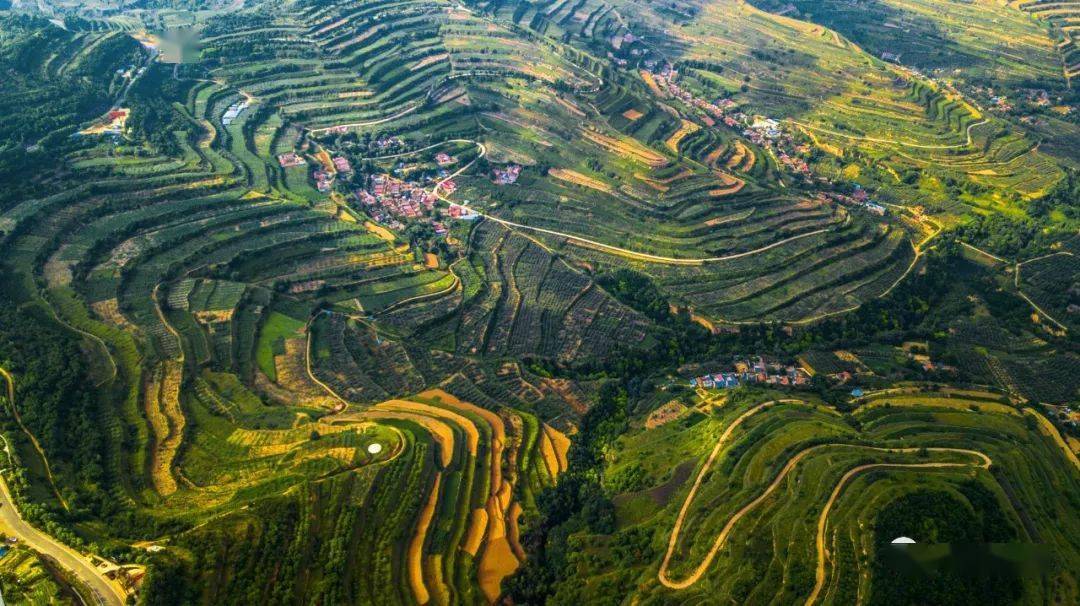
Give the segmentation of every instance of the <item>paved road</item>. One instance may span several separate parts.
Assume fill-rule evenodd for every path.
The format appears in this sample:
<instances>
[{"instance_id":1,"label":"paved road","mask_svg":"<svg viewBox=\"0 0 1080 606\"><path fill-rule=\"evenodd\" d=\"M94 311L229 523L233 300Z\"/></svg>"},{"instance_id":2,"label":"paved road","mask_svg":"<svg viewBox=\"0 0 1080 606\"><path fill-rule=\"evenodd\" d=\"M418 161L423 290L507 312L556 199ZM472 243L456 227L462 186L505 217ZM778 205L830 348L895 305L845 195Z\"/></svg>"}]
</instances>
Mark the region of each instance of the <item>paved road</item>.
<instances>
[{"instance_id":1,"label":"paved road","mask_svg":"<svg viewBox=\"0 0 1080 606\"><path fill-rule=\"evenodd\" d=\"M337 129L352 129L381 124L395 120L413 112L421 106L417 103L396 114L382 118L368 121L344 124L314 129L309 131L312 136L319 136L324 133L334 132Z\"/></svg>"},{"instance_id":2,"label":"paved road","mask_svg":"<svg viewBox=\"0 0 1080 606\"><path fill-rule=\"evenodd\" d=\"M20 515L4 478L0 474L0 521L25 545L52 558L63 568L80 579L80 581L92 590L98 604L113 606L123 606L126 596L96 569L94 565L73 549L61 543L27 523ZM4 372L0 373L7 383L9 395L14 390L10 376ZM10 454L10 448L5 439L4 447Z\"/></svg>"},{"instance_id":3,"label":"paved road","mask_svg":"<svg viewBox=\"0 0 1080 606\"><path fill-rule=\"evenodd\" d=\"M0 476L0 519L23 544L54 559L60 566L80 579L82 583L90 587L94 594L98 604L117 606L124 604L124 598L113 588L112 584L100 575L94 566L71 549L31 526L22 519L15 506L5 480Z\"/></svg>"}]
</instances>

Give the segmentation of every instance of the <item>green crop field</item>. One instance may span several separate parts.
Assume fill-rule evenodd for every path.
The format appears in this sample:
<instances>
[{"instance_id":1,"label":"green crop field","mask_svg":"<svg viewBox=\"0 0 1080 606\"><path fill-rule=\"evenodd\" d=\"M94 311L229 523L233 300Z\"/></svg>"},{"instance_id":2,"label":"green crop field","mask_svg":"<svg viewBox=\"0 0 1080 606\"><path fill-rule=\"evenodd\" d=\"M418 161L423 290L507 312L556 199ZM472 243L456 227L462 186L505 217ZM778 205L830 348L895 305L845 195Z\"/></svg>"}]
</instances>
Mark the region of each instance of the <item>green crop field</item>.
<instances>
[{"instance_id":1,"label":"green crop field","mask_svg":"<svg viewBox=\"0 0 1080 606\"><path fill-rule=\"evenodd\" d=\"M1072 2L623 0L170 0L0 2L0 436L4 443L0 532L17 540L0 561L4 598L12 603L197 604L912 604L1070 604L1078 602L1080 454L1080 300L1077 270L1080 188L1077 10Z\"/></svg>"}]
</instances>

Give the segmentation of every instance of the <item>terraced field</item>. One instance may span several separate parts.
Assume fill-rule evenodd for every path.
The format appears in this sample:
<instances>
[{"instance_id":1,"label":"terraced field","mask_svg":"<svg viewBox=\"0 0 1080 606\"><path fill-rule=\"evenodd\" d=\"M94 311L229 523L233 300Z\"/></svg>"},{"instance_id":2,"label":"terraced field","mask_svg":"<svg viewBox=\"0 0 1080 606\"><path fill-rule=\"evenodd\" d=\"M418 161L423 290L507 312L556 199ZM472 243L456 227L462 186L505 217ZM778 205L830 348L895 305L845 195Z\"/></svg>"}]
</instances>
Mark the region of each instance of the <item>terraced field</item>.
<instances>
[{"instance_id":1,"label":"terraced field","mask_svg":"<svg viewBox=\"0 0 1080 606\"><path fill-rule=\"evenodd\" d=\"M910 267L913 254L897 223L890 232L838 208L793 196L776 186L785 179L768 153L729 131L712 126L700 109L643 78L606 79L599 88L558 95L535 106L492 114L485 127L501 132L497 140L485 139L490 156L552 167L549 175L523 172L520 194L482 180L461 178L453 199L491 201L474 207L513 224L533 228L551 245L594 266L630 264L656 277L668 273L654 258L718 261L691 274L701 296L673 289L681 303L714 320L740 321L756 317L799 321L847 310L888 291ZM656 16L645 8L653 36L640 48L676 57L681 89L705 99L728 95L756 111L792 116L786 127L818 149L839 154L821 167L826 172L851 166L841 150L858 148L859 158L871 160L861 171L882 201L906 204L913 200L900 175L941 171L938 179L968 178L979 187L1004 187L1035 198L1046 192L1062 174L1025 134L985 114L948 87L914 73L870 59L855 46L818 30L741 5L728 12L712 6L680 28L660 27L672 15ZM542 33L569 32L606 46L627 31L612 6L586 4L580 8L552 2L546 10L502 5L489 7L495 16ZM761 70L759 53L749 39L761 46L797 47L837 72L826 77L803 64ZM714 301L718 292L700 284L746 283L749 277L771 287L745 311L720 302L704 307L702 299ZM785 277L769 273L772 263L783 264L824 293L807 303L786 298ZM921 191L916 198L951 213L965 211L954 197ZM716 53L717 31L727 32L724 48L745 47L745 51ZM816 267L837 278L832 287L811 276ZM968 197L965 201L977 208L1001 203ZM679 31L680 41L670 40L656 31ZM796 270L790 262L801 257L811 264ZM727 271L728 258L739 259L740 267ZM563 121L544 120L547 115L562 115ZM828 246L845 240L855 246ZM565 125L580 122L577 132ZM550 153L571 148L575 153Z\"/></svg>"},{"instance_id":2,"label":"terraced field","mask_svg":"<svg viewBox=\"0 0 1080 606\"><path fill-rule=\"evenodd\" d=\"M495 604L535 555L561 487L593 486L626 475L610 512L616 532L598 538L576 528L578 580L551 599L562 604L636 585L645 601L709 602L719 591L741 602L849 603L877 592L880 512L910 498L949 499L984 524L970 529L989 541L1046 543L1056 557L1048 582L1022 582L1028 601L1075 600L1077 463L1049 422L990 393L904 393L869 397L844 416L833 407L739 392L713 414L697 411L646 431L623 419L694 357L727 350L719 335L684 333L707 344L684 350L665 311L686 310L715 333L780 322L788 334L883 299L922 270L941 233L976 214L1003 212L1022 218L1065 174L1029 130L988 113L946 81L883 61L831 30L734 2L452 2L440 0L292 0L284 2L175 2L106 6L51 1L0 11L0 64L12 81L0 95L0 286L5 326L24 321L46 364L71 359L52 383L25 360L11 359L25 416L43 438L17 479L37 489L16 495L36 524L70 543L121 561L152 562L144 590L164 603L178 585L197 603ZM1005 330L975 339L993 383L1030 400L1064 401L1052 380L1076 369L1072 350L1028 367L994 357L1018 344ZM1072 329L1072 243L1016 268L1015 286L1063 335ZM982 51L1037 57L1021 67L1043 78L1051 51L1029 38L1017 51L980 20ZM663 294L659 312L604 290L621 269L632 269ZM571 436L598 423L626 434L608 444L571 449ZM603 390L616 384L630 394L609 420L590 417ZM949 324L956 343L989 323ZM647 376L615 377L621 361ZM49 397L49 388L78 392L79 398ZM1067 21L1041 11L1069 36ZM25 432L7 433L25 451Z\"/></svg>"},{"instance_id":3,"label":"terraced field","mask_svg":"<svg viewBox=\"0 0 1080 606\"><path fill-rule=\"evenodd\" d=\"M502 580L526 557L518 541L518 518L535 508L533 496L566 468L566 438L521 409L577 413L566 402L574 386L533 384L514 363L495 370L453 352L469 350L466 343L433 353L424 341L401 338L448 314L483 323L493 334L460 330L481 345L469 355L524 353L569 358L617 339L644 340L645 322L547 253L519 236L476 236L492 249L442 270L419 265L410 244L382 228L356 221L338 200L314 192L305 173L280 169L275 156L321 126L381 120L386 106L417 104L454 83L449 70L493 70L512 49L495 38L480 53L466 40L487 30L464 21L446 36L451 62L418 45L407 82L395 70L412 30L462 21L429 4L401 10L372 3L346 23L316 7L258 26L259 33L235 31L206 36L206 61L230 56L235 41L267 40L267 55L252 54L189 85L172 107L177 127L168 138L173 150L85 143L63 159L65 190L8 204L0 218L10 288L23 303L38 308L84 343L96 382L113 406L100 424L113 445L105 465L127 505L155 519L153 528L188 528L177 545L214 541L220 528L246 524L254 503L291 498L310 481L349 486L355 499L381 509L385 527L364 551L379 562L355 590L370 594L399 586L401 602L446 601L451 593L471 602L495 600ZM523 289L480 295L482 274L521 271ZM532 283L532 274L575 279L570 291ZM148 86L167 85L176 75L164 66L147 72ZM357 407L421 391L442 381L448 391L426 392L412 400ZM128 540L161 538L145 527L118 531ZM403 507L398 494L411 485L417 497L413 507ZM572 77L568 65L528 77ZM453 105L422 120L455 120ZM209 575L221 565L208 553L199 556ZM233 601L228 585L212 589L217 600ZM404 28L408 36L364 35ZM246 102L247 107L231 122L223 116ZM292 64L275 56L296 51L302 54ZM281 35L297 36L297 44L279 44ZM73 44L69 52L82 56L91 51ZM83 40L98 45L116 33Z\"/></svg>"},{"instance_id":4,"label":"terraced field","mask_svg":"<svg viewBox=\"0 0 1080 606\"><path fill-rule=\"evenodd\" d=\"M855 12L840 2L795 2L799 17L834 28L856 44L878 56L885 52L898 56L901 63L962 70L964 79L972 77L996 80L1022 86L1024 82L1062 80L1061 58L1053 41L1040 23L1026 18L1015 6L1003 3L928 2L923 0L890 0L863 7L862 11ZM754 3L771 13L783 10L779 3Z\"/></svg>"},{"instance_id":5,"label":"terraced field","mask_svg":"<svg viewBox=\"0 0 1080 606\"><path fill-rule=\"evenodd\" d=\"M1080 6L1075 2L1070 1L1056 2L1041 0L1009 2L1010 6L1031 14L1050 23L1058 38L1056 46L1061 58L1064 74L1068 81L1080 75L1080 49L1077 44L1078 17L1080 19Z\"/></svg>"},{"instance_id":6,"label":"terraced field","mask_svg":"<svg viewBox=\"0 0 1080 606\"><path fill-rule=\"evenodd\" d=\"M558 15L560 27L592 40L595 48L628 30L620 17L631 12L642 15L642 27L651 34L644 46L653 48L679 67L684 87L709 99L719 95L747 101L757 112L791 117L794 125L811 131L818 147L828 152L857 146L880 164L882 186L896 183L888 172L933 167L986 185L1012 187L1031 197L1045 191L1060 174L1034 150L1036 142L994 119L970 130L966 128L987 118L946 85L868 56L851 42L819 25L766 13L744 3L687 3L683 11L657 11L637 2L584 4L578 11ZM1023 73L1033 69L1032 78L1052 73L1052 50L1041 32L1018 21L1017 28L1027 30L1026 48L1016 50L1014 40L1002 41L999 34L981 36L965 22L962 35L976 37L1000 50L975 49L972 53L995 53L1006 61L1020 62ZM634 130L651 134L648 117L632 121ZM975 21L1002 31L984 12ZM916 19L923 8L900 7Z\"/></svg>"},{"instance_id":7,"label":"terraced field","mask_svg":"<svg viewBox=\"0 0 1080 606\"><path fill-rule=\"evenodd\" d=\"M591 28L593 40L622 31L612 10L559 12L570 7L555 5L531 18L531 10L483 13L429 4L395 5L392 12L379 3L343 3L308 7L255 21L248 30L205 28L203 56L215 80L193 88L189 111L216 125L224 111L246 99L250 106L219 135L244 184L259 192L273 192L290 199L318 196L303 178L304 167L279 169L271 155L288 150L305 131L329 149L349 149L345 136L378 136L419 129L424 135L406 143L414 147L464 135L483 143L488 153L485 164L514 161L527 166L517 186L529 189L521 195L491 183L482 171L463 174L454 200L484 199L494 216L524 226L571 236L587 236L589 241L647 256L716 261L692 276L717 286L753 278L770 288L740 307L740 293L706 306L696 292L675 292L680 302L715 320L775 319L801 321L848 310L885 293L909 270L915 257L899 223L883 229L838 207L779 191L775 159L728 131L708 127L677 100L663 101L639 78L601 78L589 54L551 42L551 22L582 35ZM914 77L897 89L902 74L865 70L856 48L811 40L809 44L875 92L873 103L867 93L835 89L827 126L805 110L789 127L813 138L822 149L841 149L855 142L868 153L897 162L891 171L951 166L985 184L1013 174L1028 179L1052 179L1056 173L1049 163L1033 168L1022 134L1010 135L969 105ZM610 250L577 240L541 237L586 262L614 266L626 262ZM698 67L687 67L683 84L702 94L722 93L722 82ZM797 277L814 284L814 300L796 302L784 284ZM763 93L765 85L756 84L746 94L760 109L791 110ZM525 35L541 54L530 64L518 62L515 37ZM775 18L743 6L747 19L762 21L755 36L774 35ZM1036 195L1050 186L1047 181L1009 187ZM807 33L783 21L785 41ZM810 90L811 82L788 79L784 86ZM903 201L903 194L880 190L887 200ZM683 60L690 66L707 60L689 53ZM768 271L779 264L789 267L785 276ZM851 125L836 123L836 115L850 114ZM668 273L663 266L645 268L656 276ZM833 284L821 284L816 274L833 276ZM253 43L263 50L239 55ZM550 175L528 168L550 166ZM627 176L617 188L611 178ZM794 270L800 257L810 264ZM728 271L729 259L742 265ZM700 294L713 300L715 289ZM889 133L903 129L904 139Z\"/></svg>"},{"instance_id":8,"label":"terraced field","mask_svg":"<svg viewBox=\"0 0 1080 606\"><path fill-rule=\"evenodd\" d=\"M1042 315L1055 327L1065 331L1076 330L1076 297L1075 286L1080 278L1078 274L1076 256L1080 248L1080 242L1074 237L1060 250L1050 254L1027 260L1019 265L1015 280L1018 290L1033 304L1033 308Z\"/></svg>"},{"instance_id":9,"label":"terraced field","mask_svg":"<svg viewBox=\"0 0 1080 606\"><path fill-rule=\"evenodd\" d=\"M871 394L856 403L855 413L843 418L833 410L798 400L737 399L712 415L691 414L690 418L634 433L607 470L612 481L632 469L646 478L643 489L615 497L621 536L650 535L653 560L646 562L577 559L591 582L582 587L564 587L561 599L603 594L606 584L637 583L645 594L697 601L719 592L745 602L852 603L859 596L877 596L882 553L895 535L882 536L879 527L925 542L924 530L885 519L882 512L924 493L933 493L983 521L978 531L987 540L1001 542L1037 540L1050 544L1066 559L1078 549L1075 530L1059 526L1059 518L1077 491L1080 469L1074 455L1040 425L1025 422L1034 415L1003 403L999 395L975 392L920 392L916 390ZM1017 599L1067 600L1069 570L1053 564L1048 574L1059 581ZM1062 493L1032 487L1033 477L1053 477L1052 485L1064 487ZM686 474L676 471L686 466L695 472Z\"/></svg>"}]
</instances>

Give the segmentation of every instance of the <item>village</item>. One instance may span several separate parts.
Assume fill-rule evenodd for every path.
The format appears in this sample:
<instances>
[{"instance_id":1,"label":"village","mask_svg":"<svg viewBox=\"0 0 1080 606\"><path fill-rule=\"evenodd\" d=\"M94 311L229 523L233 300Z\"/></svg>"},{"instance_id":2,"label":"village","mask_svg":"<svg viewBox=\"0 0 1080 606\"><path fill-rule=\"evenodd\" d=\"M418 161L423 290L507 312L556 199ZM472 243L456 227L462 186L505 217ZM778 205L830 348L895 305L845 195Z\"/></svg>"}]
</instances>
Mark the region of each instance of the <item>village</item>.
<instances>
[{"instance_id":1,"label":"village","mask_svg":"<svg viewBox=\"0 0 1080 606\"><path fill-rule=\"evenodd\" d=\"M405 226L403 221L418 220L431 214L437 200L436 196L417 182L402 180L386 174L370 176L368 189L356 190L356 197L368 215L378 222L400 231ZM437 235L444 235L448 230L442 222L432 221L432 225Z\"/></svg>"},{"instance_id":2,"label":"village","mask_svg":"<svg viewBox=\"0 0 1080 606\"><path fill-rule=\"evenodd\" d=\"M732 364L732 370L705 374L689 379L688 386L692 388L717 389L729 389L747 385L801 386L809 384L810 376L804 369L797 366L767 360L761 356L740 359Z\"/></svg>"},{"instance_id":3,"label":"village","mask_svg":"<svg viewBox=\"0 0 1080 606\"><path fill-rule=\"evenodd\" d=\"M411 221L430 224L436 236L445 236L449 230L436 206L439 199L435 192L435 184L443 194L453 194L458 186L450 176L450 168L460 163L457 158L441 150L432 156L433 170L424 170L424 164L407 165L401 161L388 171L360 175L353 180L354 168L345 155L331 155L323 150L313 155L314 166L311 171L311 178L316 189L322 193L330 193L336 184L348 190L360 210L373 220L393 230L404 230ZM511 185L516 183L524 167L516 163L491 167L490 180L497 185ZM450 219L470 221L479 217L466 205L450 204L446 214ZM301 153L289 152L278 156L278 162L282 169L308 165L308 160ZM402 147L402 142L396 137L382 137L375 143L381 148Z\"/></svg>"},{"instance_id":4,"label":"village","mask_svg":"<svg viewBox=\"0 0 1080 606\"><path fill-rule=\"evenodd\" d=\"M687 379L678 379L673 385L685 385L693 389L715 389L722 390L755 385L762 386L808 388L821 380L834 387L850 391L852 397L861 397L863 386L881 383L885 376L899 372L905 376L931 379L957 375L957 367L930 358L925 342L905 342L902 346L890 349L888 356L891 361L883 365L880 361L868 363L853 351L844 350L828 351L809 350L790 360L782 360L761 355L737 356L719 370L708 369L706 365L681 367L682 372L695 375Z\"/></svg>"}]
</instances>

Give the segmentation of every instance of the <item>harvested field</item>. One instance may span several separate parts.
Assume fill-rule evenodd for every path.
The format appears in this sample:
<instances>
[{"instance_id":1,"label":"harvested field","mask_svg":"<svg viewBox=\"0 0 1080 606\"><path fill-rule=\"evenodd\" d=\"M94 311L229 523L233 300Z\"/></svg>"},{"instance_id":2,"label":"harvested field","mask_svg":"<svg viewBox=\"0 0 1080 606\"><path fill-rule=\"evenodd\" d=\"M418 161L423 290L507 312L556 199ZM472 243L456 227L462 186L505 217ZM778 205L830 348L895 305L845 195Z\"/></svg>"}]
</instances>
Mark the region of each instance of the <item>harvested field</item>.
<instances>
[{"instance_id":1,"label":"harvested field","mask_svg":"<svg viewBox=\"0 0 1080 606\"><path fill-rule=\"evenodd\" d=\"M734 152L724 165L729 169L744 172L752 170L755 164L756 158L753 152L744 144L740 141L736 141Z\"/></svg>"},{"instance_id":2,"label":"harvested field","mask_svg":"<svg viewBox=\"0 0 1080 606\"><path fill-rule=\"evenodd\" d=\"M449 53L440 53L442 54L431 55L419 61L410 68L410 71L416 71L428 66L442 61L446 61L449 57Z\"/></svg>"},{"instance_id":3,"label":"harvested field","mask_svg":"<svg viewBox=\"0 0 1080 606\"><path fill-rule=\"evenodd\" d=\"M467 417L439 407L412 401L400 400L390 400L379 404L371 410L380 412L385 411L400 411L428 417L445 422L445 426L452 424L460 429L465 433L468 452L472 457L476 457L480 439L480 434L475 424Z\"/></svg>"},{"instance_id":4,"label":"harvested field","mask_svg":"<svg viewBox=\"0 0 1080 606\"><path fill-rule=\"evenodd\" d=\"M751 216L756 211L753 207L745 211L733 213L729 215L715 217L706 221L705 225L712 227L721 225L732 222L741 221Z\"/></svg>"},{"instance_id":5,"label":"harvested field","mask_svg":"<svg viewBox=\"0 0 1080 606\"><path fill-rule=\"evenodd\" d=\"M732 195L742 190L745 185L745 181L727 173L719 171L714 171L714 175L723 183L722 187L709 190L709 195L715 197L720 197Z\"/></svg>"},{"instance_id":6,"label":"harvested field","mask_svg":"<svg viewBox=\"0 0 1080 606\"><path fill-rule=\"evenodd\" d=\"M444 468L448 467L453 461L454 448L455 440L453 430L450 426L443 422L421 414L416 414L391 410L381 410L373 409L364 413L364 417L377 420L392 419L411 421L420 425L431 434L438 446L440 465Z\"/></svg>"},{"instance_id":7,"label":"harvested field","mask_svg":"<svg viewBox=\"0 0 1080 606\"><path fill-rule=\"evenodd\" d=\"M550 477L556 477L560 469L560 462L551 433L549 433L545 424L543 430L539 438L540 454Z\"/></svg>"},{"instance_id":8,"label":"harvested field","mask_svg":"<svg viewBox=\"0 0 1080 606\"><path fill-rule=\"evenodd\" d=\"M678 400L672 400L650 413L646 420L645 425L646 429L653 429L675 420L684 414L689 409Z\"/></svg>"},{"instance_id":9,"label":"harvested field","mask_svg":"<svg viewBox=\"0 0 1080 606\"><path fill-rule=\"evenodd\" d=\"M689 135L697 131L701 128L698 124L682 118L679 129L669 137L665 143L668 149L675 153L679 153L679 146L683 139Z\"/></svg>"},{"instance_id":10,"label":"harvested field","mask_svg":"<svg viewBox=\"0 0 1080 606\"><path fill-rule=\"evenodd\" d=\"M566 435L550 426L545 423L542 428L551 443L553 453L555 457L555 468L556 472L553 477L566 470L568 466L567 455L571 444L570 440Z\"/></svg>"},{"instance_id":11,"label":"harvested field","mask_svg":"<svg viewBox=\"0 0 1080 606\"><path fill-rule=\"evenodd\" d=\"M633 139L621 139L610 137L589 129L583 129L581 134L587 139L599 145L605 149L623 158L640 162L650 167L655 168L666 165L668 161L665 157Z\"/></svg>"},{"instance_id":12,"label":"harvested field","mask_svg":"<svg viewBox=\"0 0 1080 606\"><path fill-rule=\"evenodd\" d=\"M144 400L145 411L154 434L154 444L151 456L151 477L155 490L163 496L168 496L176 492L178 487L173 470L174 463L182 441L186 420L179 401L183 367L179 361L167 361L162 364L155 374L155 380L148 384Z\"/></svg>"},{"instance_id":13,"label":"harvested field","mask_svg":"<svg viewBox=\"0 0 1080 606\"><path fill-rule=\"evenodd\" d=\"M721 156L728 151L728 147L725 145L719 145L706 155L704 159L704 163L709 166L715 166L718 162Z\"/></svg>"},{"instance_id":14,"label":"harvested field","mask_svg":"<svg viewBox=\"0 0 1080 606\"><path fill-rule=\"evenodd\" d=\"M509 485L504 483L504 490L498 499L498 515L493 515L489 507L489 522L485 546L480 559L478 574L478 582L489 603L494 603L501 593L501 584L503 579L516 571L520 564L511 547L508 537L505 513L509 508L510 502Z\"/></svg>"},{"instance_id":15,"label":"harvested field","mask_svg":"<svg viewBox=\"0 0 1080 606\"><path fill-rule=\"evenodd\" d=\"M423 555L423 549L429 528L434 517L438 500L442 475L440 471L435 475L433 487L429 490L427 499L421 512L409 544L407 555L409 580L412 591L417 603L422 605L429 603L430 595L424 574Z\"/></svg>"},{"instance_id":16,"label":"harvested field","mask_svg":"<svg viewBox=\"0 0 1080 606\"><path fill-rule=\"evenodd\" d=\"M384 227L375 223L369 221L365 223L365 228L370 232L387 242L393 243L397 240L396 236L391 231Z\"/></svg>"},{"instance_id":17,"label":"harvested field","mask_svg":"<svg viewBox=\"0 0 1080 606\"><path fill-rule=\"evenodd\" d=\"M645 70L639 70L639 73L642 79L646 84L652 93L658 97L666 97L667 95L658 85L652 73Z\"/></svg>"},{"instance_id":18,"label":"harvested field","mask_svg":"<svg viewBox=\"0 0 1080 606\"><path fill-rule=\"evenodd\" d=\"M692 176L693 172L688 169L685 169L671 176L660 178L654 178L641 173L635 173L633 177L645 183L658 192L665 193L671 189L672 184Z\"/></svg>"},{"instance_id":19,"label":"harvested field","mask_svg":"<svg viewBox=\"0 0 1080 606\"><path fill-rule=\"evenodd\" d=\"M483 543L489 522L486 508L477 508L471 511L469 519L469 525L464 539L462 545L462 550L475 557Z\"/></svg>"},{"instance_id":20,"label":"harvested field","mask_svg":"<svg viewBox=\"0 0 1080 606\"><path fill-rule=\"evenodd\" d=\"M597 190L602 192L609 193L613 190L611 187L603 182L573 170L567 169L558 169L554 168L549 170L548 174L557 179L570 183Z\"/></svg>"}]
</instances>

